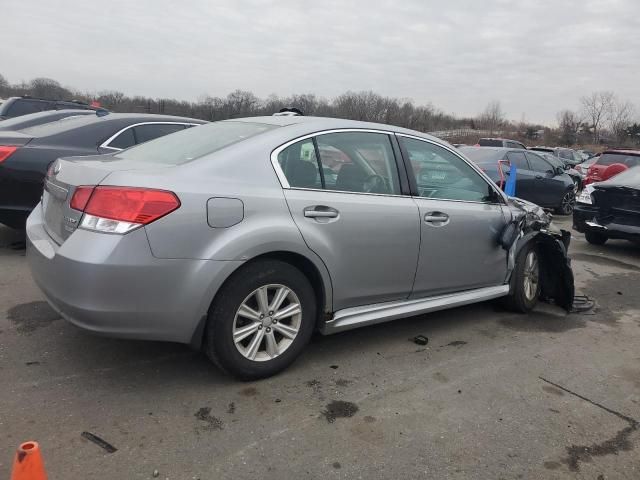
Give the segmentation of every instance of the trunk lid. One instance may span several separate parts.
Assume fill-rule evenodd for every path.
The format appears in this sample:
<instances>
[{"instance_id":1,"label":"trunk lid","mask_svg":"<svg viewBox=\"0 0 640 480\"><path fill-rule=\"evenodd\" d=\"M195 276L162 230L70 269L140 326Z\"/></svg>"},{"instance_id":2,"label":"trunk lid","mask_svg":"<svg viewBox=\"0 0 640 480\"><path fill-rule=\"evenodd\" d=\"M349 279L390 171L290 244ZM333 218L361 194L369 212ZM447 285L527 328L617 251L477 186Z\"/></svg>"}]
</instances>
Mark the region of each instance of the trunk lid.
<instances>
[{"instance_id":1,"label":"trunk lid","mask_svg":"<svg viewBox=\"0 0 640 480\"><path fill-rule=\"evenodd\" d=\"M0 134L0 145L11 146L23 146L30 142L33 138L33 137L20 132L14 131L2 131Z\"/></svg>"},{"instance_id":2,"label":"trunk lid","mask_svg":"<svg viewBox=\"0 0 640 480\"><path fill-rule=\"evenodd\" d=\"M144 163L118 159L112 155L95 156L68 158L62 158L53 163L45 178L41 209L43 214L45 229L55 242L61 244L75 231L79 224L83 213L70 207L70 202L76 188L82 185L93 186L101 184L112 172L119 171L163 168L163 165Z\"/></svg>"}]
</instances>

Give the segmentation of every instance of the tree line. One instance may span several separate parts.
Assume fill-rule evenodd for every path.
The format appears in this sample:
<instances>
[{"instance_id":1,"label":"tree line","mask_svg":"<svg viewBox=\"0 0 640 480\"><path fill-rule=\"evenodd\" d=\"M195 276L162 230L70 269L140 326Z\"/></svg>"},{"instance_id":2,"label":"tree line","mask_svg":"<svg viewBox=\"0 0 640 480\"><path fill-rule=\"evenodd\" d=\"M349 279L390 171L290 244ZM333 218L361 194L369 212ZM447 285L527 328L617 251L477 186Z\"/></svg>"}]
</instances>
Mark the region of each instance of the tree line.
<instances>
[{"instance_id":1,"label":"tree line","mask_svg":"<svg viewBox=\"0 0 640 480\"><path fill-rule=\"evenodd\" d=\"M630 102L621 100L613 92L596 92L580 99L580 111L562 110L557 116L559 128L552 129L538 124L508 121L498 100L490 101L484 110L475 117L459 117L446 113L432 104L418 105L409 99L383 96L370 91L348 91L329 100L311 93L290 95L286 97L271 95L266 98L259 98L250 91L236 90L223 97L204 95L194 102L173 99L126 95L122 92L113 90L86 92L63 86L54 79L43 77L12 84L0 74L0 98L23 95L62 100L94 101L114 112L157 113L197 118L212 121L251 116L270 115L286 107L297 107L307 115L322 116L385 123L425 132L464 130L466 138L456 140L465 143L475 142L472 131L479 130L502 136L507 136L527 142L570 146L576 144L601 143L640 144L640 124L634 122L634 107Z\"/></svg>"}]
</instances>

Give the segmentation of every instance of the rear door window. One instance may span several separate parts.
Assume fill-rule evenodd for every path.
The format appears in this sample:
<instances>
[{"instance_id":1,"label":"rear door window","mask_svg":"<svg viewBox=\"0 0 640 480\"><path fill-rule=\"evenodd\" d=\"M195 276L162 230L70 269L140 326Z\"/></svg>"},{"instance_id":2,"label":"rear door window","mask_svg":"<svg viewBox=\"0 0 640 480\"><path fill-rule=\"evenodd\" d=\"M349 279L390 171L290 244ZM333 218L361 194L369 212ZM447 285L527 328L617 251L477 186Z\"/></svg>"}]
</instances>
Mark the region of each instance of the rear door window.
<instances>
[{"instance_id":1,"label":"rear door window","mask_svg":"<svg viewBox=\"0 0 640 480\"><path fill-rule=\"evenodd\" d=\"M280 152L278 156L278 162L290 186L296 188L303 188L322 189L322 181L319 168L319 164L316 156L314 143L312 139L304 139L289 146Z\"/></svg>"},{"instance_id":2,"label":"rear door window","mask_svg":"<svg viewBox=\"0 0 640 480\"><path fill-rule=\"evenodd\" d=\"M181 130L184 130L184 124L146 124L134 127L134 131L136 139L136 143L140 144Z\"/></svg>"}]
</instances>

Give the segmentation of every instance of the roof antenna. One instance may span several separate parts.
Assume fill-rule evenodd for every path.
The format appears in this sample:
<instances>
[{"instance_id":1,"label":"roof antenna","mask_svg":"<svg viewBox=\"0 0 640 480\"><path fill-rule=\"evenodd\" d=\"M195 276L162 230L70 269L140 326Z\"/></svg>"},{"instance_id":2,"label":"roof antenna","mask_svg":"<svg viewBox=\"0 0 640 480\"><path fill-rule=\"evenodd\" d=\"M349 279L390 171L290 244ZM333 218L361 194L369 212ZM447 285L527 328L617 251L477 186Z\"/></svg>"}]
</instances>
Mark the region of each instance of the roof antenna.
<instances>
[{"instance_id":1,"label":"roof antenna","mask_svg":"<svg viewBox=\"0 0 640 480\"><path fill-rule=\"evenodd\" d=\"M281 109L280 109L278 113L274 113L273 116L304 116L304 113L299 109L295 107L286 107Z\"/></svg>"}]
</instances>

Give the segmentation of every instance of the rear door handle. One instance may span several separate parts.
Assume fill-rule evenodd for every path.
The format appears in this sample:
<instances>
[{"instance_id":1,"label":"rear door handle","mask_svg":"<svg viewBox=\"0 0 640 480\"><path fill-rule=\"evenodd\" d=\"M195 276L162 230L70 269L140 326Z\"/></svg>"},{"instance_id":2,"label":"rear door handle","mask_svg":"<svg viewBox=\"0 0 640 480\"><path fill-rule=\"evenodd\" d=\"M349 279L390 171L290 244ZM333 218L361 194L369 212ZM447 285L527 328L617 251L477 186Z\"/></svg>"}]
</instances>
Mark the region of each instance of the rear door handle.
<instances>
[{"instance_id":1,"label":"rear door handle","mask_svg":"<svg viewBox=\"0 0 640 480\"><path fill-rule=\"evenodd\" d=\"M307 218L338 218L339 212L335 209L330 207L322 206L314 206L310 207L306 207L304 210L304 216Z\"/></svg>"},{"instance_id":2,"label":"rear door handle","mask_svg":"<svg viewBox=\"0 0 640 480\"><path fill-rule=\"evenodd\" d=\"M443 226L449 222L449 217L446 213L440 212L429 212L424 215L424 221L429 224L436 226Z\"/></svg>"}]
</instances>

